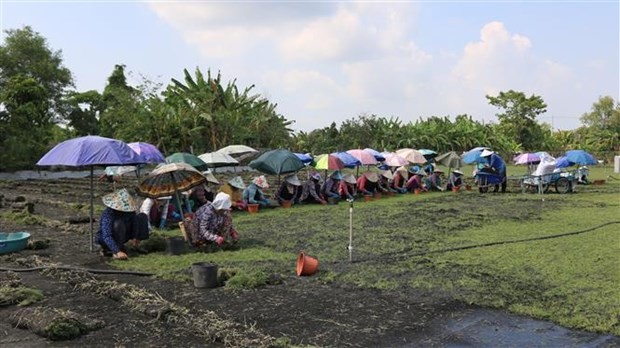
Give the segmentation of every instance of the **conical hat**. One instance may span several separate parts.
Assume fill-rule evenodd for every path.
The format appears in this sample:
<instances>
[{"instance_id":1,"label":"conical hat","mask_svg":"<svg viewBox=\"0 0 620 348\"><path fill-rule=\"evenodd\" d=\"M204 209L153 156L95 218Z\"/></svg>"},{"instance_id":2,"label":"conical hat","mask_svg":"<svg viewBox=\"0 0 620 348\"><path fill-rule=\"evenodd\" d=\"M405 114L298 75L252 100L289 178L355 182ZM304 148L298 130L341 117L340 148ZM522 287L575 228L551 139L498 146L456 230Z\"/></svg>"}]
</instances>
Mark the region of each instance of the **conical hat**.
<instances>
[{"instance_id":1,"label":"conical hat","mask_svg":"<svg viewBox=\"0 0 620 348\"><path fill-rule=\"evenodd\" d=\"M398 167L396 171L401 175L401 177L405 178L406 180L409 176L409 173L407 168L403 166L399 167Z\"/></svg>"},{"instance_id":2,"label":"conical hat","mask_svg":"<svg viewBox=\"0 0 620 348\"><path fill-rule=\"evenodd\" d=\"M340 171L338 170L336 171L335 171L331 174L331 178L332 178L336 180L342 180L342 175Z\"/></svg>"},{"instance_id":3,"label":"conical hat","mask_svg":"<svg viewBox=\"0 0 620 348\"><path fill-rule=\"evenodd\" d=\"M388 179L389 180L393 180L394 177L392 172L388 170L385 170L381 172L381 175Z\"/></svg>"},{"instance_id":4,"label":"conical hat","mask_svg":"<svg viewBox=\"0 0 620 348\"><path fill-rule=\"evenodd\" d=\"M378 181L378 175L376 173L372 172L365 172L364 175L367 179L368 181L373 182L373 183Z\"/></svg>"},{"instance_id":5,"label":"conical hat","mask_svg":"<svg viewBox=\"0 0 620 348\"><path fill-rule=\"evenodd\" d=\"M289 184L295 186L300 186L301 184L301 183L299 179L296 174L286 176L284 180Z\"/></svg>"},{"instance_id":6,"label":"conical hat","mask_svg":"<svg viewBox=\"0 0 620 348\"><path fill-rule=\"evenodd\" d=\"M236 188L241 189L245 189L246 186L245 185L242 178L240 176L236 176L236 177L231 178L228 182L229 185Z\"/></svg>"},{"instance_id":7,"label":"conical hat","mask_svg":"<svg viewBox=\"0 0 620 348\"><path fill-rule=\"evenodd\" d=\"M352 174L348 174L344 176L343 180L348 183L351 184L357 184L357 182L354 175Z\"/></svg>"},{"instance_id":8,"label":"conical hat","mask_svg":"<svg viewBox=\"0 0 620 348\"><path fill-rule=\"evenodd\" d=\"M102 199L104 205L112 209L123 212L136 212L137 208L136 204L131 196L127 190L124 188L103 196Z\"/></svg>"},{"instance_id":9,"label":"conical hat","mask_svg":"<svg viewBox=\"0 0 620 348\"><path fill-rule=\"evenodd\" d=\"M459 170L454 170L453 172L454 174L463 175L463 173Z\"/></svg>"},{"instance_id":10,"label":"conical hat","mask_svg":"<svg viewBox=\"0 0 620 348\"><path fill-rule=\"evenodd\" d=\"M209 171L205 171L201 173L204 175L208 182L216 184L219 184L219 182L215 176Z\"/></svg>"}]
</instances>

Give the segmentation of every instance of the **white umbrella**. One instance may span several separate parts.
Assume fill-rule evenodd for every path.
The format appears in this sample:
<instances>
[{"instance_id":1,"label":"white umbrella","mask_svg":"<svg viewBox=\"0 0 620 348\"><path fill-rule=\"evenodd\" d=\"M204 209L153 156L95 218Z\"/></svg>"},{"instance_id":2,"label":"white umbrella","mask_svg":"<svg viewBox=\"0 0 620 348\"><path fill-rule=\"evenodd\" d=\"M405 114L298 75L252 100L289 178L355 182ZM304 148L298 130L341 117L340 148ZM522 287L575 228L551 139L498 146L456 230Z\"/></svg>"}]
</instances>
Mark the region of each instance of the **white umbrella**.
<instances>
[{"instance_id":1,"label":"white umbrella","mask_svg":"<svg viewBox=\"0 0 620 348\"><path fill-rule=\"evenodd\" d=\"M240 164L236 159L229 155L225 153L221 152L214 152L210 153L206 153L199 156L198 157L206 163L208 167L212 168L232 166L236 166Z\"/></svg>"},{"instance_id":2,"label":"white umbrella","mask_svg":"<svg viewBox=\"0 0 620 348\"><path fill-rule=\"evenodd\" d=\"M396 151L395 153L410 162L414 164L422 164L426 162L427 162L427 160L421 152L417 150L409 148L404 148Z\"/></svg>"},{"instance_id":3,"label":"white umbrella","mask_svg":"<svg viewBox=\"0 0 620 348\"><path fill-rule=\"evenodd\" d=\"M227 154L232 156L236 155L240 155L248 153L258 153L258 150L255 149L251 147L244 145L230 145L215 151L217 152Z\"/></svg>"}]
</instances>

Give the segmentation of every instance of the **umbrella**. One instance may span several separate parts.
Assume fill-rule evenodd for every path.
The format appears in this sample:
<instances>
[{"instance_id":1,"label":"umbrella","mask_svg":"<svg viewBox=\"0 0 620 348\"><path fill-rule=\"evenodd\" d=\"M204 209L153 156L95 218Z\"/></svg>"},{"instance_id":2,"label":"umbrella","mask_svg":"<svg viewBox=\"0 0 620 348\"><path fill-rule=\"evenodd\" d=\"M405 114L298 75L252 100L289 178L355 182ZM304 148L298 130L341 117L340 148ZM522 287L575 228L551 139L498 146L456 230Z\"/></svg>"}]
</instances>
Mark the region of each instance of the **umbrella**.
<instances>
[{"instance_id":1,"label":"umbrella","mask_svg":"<svg viewBox=\"0 0 620 348\"><path fill-rule=\"evenodd\" d=\"M432 150L426 149L421 149L419 150L418 150L424 157L428 158L432 158L438 155L438 153Z\"/></svg>"},{"instance_id":2,"label":"umbrella","mask_svg":"<svg viewBox=\"0 0 620 348\"><path fill-rule=\"evenodd\" d=\"M137 171L137 167L135 166L109 166L105 168L105 171L106 175L111 176L123 175L124 174Z\"/></svg>"},{"instance_id":3,"label":"umbrella","mask_svg":"<svg viewBox=\"0 0 620 348\"><path fill-rule=\"evenodd\" d=\"M304 164L308 164L312 162L313 162L313 157L309 154L298 153L294 153Z\"/></svg>"},{"instance_id":4,"label":"umbrella","mask_svg":"<svg viewBox=\"0 0 620 348\"><path fill-rule=\"evenodd\" d=\"M462 157L463 161L467 164L469 164L480 161L480 155L482 151L490 148L484 147L476 147L463 154Z\"/></svg>"},{"instance_id":5,"label":"umbrella","mask_svg":"<svg viewBox=\"0 0 620 348\"><path fill-rule=\"evenodd\" d=\"M402 157L408 161L413 164L422 164L426 162L427 162L427 160L422 153L417 150L409 148L404 148L396 151L396 154Z\"/></svg>"},{"instance_id":6,"label":"umbrella","mask_svg":"<svg viewBox=\"0 0 620 348\"><path fill-rule=\"evenodd\" d=\"M361 149L353 149L351 150L345 151L360 161L361 165L372 165L377 164L377 160L375 159L374 155Z\"/></svg>"},{"instance_id":7,"label":"umbrella","mask_svg":"<svg viewBox=\"0 0 620 348\"><path fill-rule=\"evenodd\" d=\"M219 152L213 152L211 153L206 153L198 156L198 158L205 162L208 167L213 168L221 167L236 166L240 164L236 159L229 155L225 153Z\"/></svg>"},{"instance_id":8,"label":"umbrella","mask_svg":"<svg viewBox=\"0 0 620 348\"><path fill-rule=\"evenodd\" d=\"M251 147L244 145L230 145L215 151L217 152L224 153L230 155L234 157L249 153L257 153L259 152L255 149Z\"/></svg>"},{"instance_id":9,"label":"umbrella","mask_svg":"<svg viewBox=\"0 0 620 348\"><path fill-rule=\"evenodd\" d=\"M316 158L313 166L318 170L340 170L346 167L343 162L339 157L331 154L324 154L317 157Z\"/></svg>"},{"instance_id":10,"label":"umbrella","mask_svg":"<svg viewBox=\"0 0 620 348\"><path fill-rule=\"evenodd\" d=\"M199 157L189 153L182 152L178 152L166 157L166 163L186 163L201 171L208 169L208 165L201 159Z\"/></svg>"},{"instance_id":11,"label":"umbrella","mask_svg":"<svg viewBox=\"0 0 620 348\"><path fill-rule=\"evenodd\" d=\"M435 158L435 162L440 163L449 168L460 168L464 166L465 164L463 160L460 155L453 151L452 151L445 153Z\"/></svg>"},{"instance_id":12,"label":"umbrella","mask_svg":"<svg viewBox=\"0 0 620 348\"><path fill-rule=\"evenodd\" d=\"M553 159L555 158L548 153L549 152L539 151L541 152L536 152L535 155L539 157L542 160L546 158L554 160Z\"/></svg>"},{"instance_id":13,"label":"umbrella","mask_svg":"<svg viewBox=\"0 0 620 348\"><path fill-rule=\"evenodd\" d=\"M392 153L385 156L385 160L384 163L389 166L394 167L399 167L408 165L409 163L407 160L400 156L393 153Z\"/></svg>"},{"instance_id":14,"label":"umbrella","mask_svg":"<svg viewBox=\"0 0 620 348\"><path fill-rule=\"evenodd\" d=\"M556 159L556 168L564 168L569 167L575 165L575 163L568 160L566 156L561 156Z\"/></svg>"},{"instance_id":15,"label":"umbrella","mask_svg":"<svg viewBox=\"0 0 620 348\"><path fill-rule=\"evenodd\" d=\"M94 166L124 165L143 164L144 160L125 143L119 140L97 136L87 136L67 140L58 144L43 156L37 163L38 166L47 166L58 165L74 167L90 166L90 250L93 251L93 233L94 195L93 170Z\"/></svg>"},{"instance_id":16,"label":"umbrella","mask_svg":"<svg viewBox=\"0 0 620 348\"><path fill-rule=\"evenodd\" d=\"M172 163L164 164L156 168L143 179L137 188L137 192L144 196L156 199L157 198L176 195L178 208L181 215L183 214L179 192L187 191L196 186L203 184L206 180L205 176L192 166L186 163L178 162L180 163Z\"/></svg>"},{"instance_id":17,"label":"umbrella","mask_svg":"<svg viewBox=\"0 0 620 348\"><path fill-rule=\"evenodd\" d=\"M516 165L525 164L533 164L538 163L541 161L541 157L533 153L523 153L516 157L515 157L514 161Z\"/></svg>"},{"instance_id":18,"label":"umbrella","mask_svg":"<svg viewBox=\"0 0 620 348\"><path fill-rule=\"evenodd\" d=\"M293 153L287 150L281 149L277 149L275 150L267 151L260 156L249 163L250 167L264 173L268 174L277 175L296 172L305 167L302 161Z\"/></svg>"},{"instance_id":19,"label":"umbrella","mask_svg":"<svg viewBox=\"0 0 620 348\"><path fill-rule=\"evenodd\" d=\"M132 142L127 145L138 154L147 163L161 163L166 161L163 155L156 146L148 143L142 142Z\"/></svg>"},{"instance_id":20,"label":"umbrella","mask_svg":"<svg viewBox=\"0 0 620 348\"><path fill-rule=\"evenodd\" d=\"M377 161L383 161L385 160L385 156L381 153L373 149L369 148L366 148L362 150L373 155Z\"/></svg>"},{"instance_id":21,"label":"umbrella","mask_svg":"<svg viewBox=\"0 0 620 348\"><path fill-rule=\"evenodd\" d=\"M346 168L353 168L357 166L361 165L361 162L356 158L347 152L339 152L335 153L331 153L334 155L341 159L341 160L344 164Z\"/></svg>"},{"instance_id":22,"label":"umbrella","mask_svg":"<svg viewBox=\"0 0 620 348\"><path fill-rule=\"evenodd\" d=\"M589 153L583 150L571 150L567 151L565 155L568 161L572 162L579 165L594 165L598 164L598 163L595 157Z\"/></svg>"}]
</instances>

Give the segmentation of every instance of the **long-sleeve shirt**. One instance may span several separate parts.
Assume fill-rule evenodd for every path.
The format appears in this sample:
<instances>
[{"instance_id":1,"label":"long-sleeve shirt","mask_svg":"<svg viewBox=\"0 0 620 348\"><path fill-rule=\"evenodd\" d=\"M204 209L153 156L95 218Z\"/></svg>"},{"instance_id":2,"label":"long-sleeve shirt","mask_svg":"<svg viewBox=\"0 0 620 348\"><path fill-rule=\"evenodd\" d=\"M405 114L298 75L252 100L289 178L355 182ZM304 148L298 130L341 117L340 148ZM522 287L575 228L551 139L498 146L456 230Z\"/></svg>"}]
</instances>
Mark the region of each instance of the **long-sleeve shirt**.
<instances>
[{"instance_id":1,"label":"long-sleeve shirt","mask_svg":"<svg viewBox=\"0 0 620 348\"><path fill-rule=\"evenodd\" d=\"M503 176L506 175L506 166L504 160L499 156L494 153L489 156L489 157L487 161L490 167L494 169L498 174Z\"/></svg>"},{"instance_id":2,"label":"long-sleeve shirt","mask_svg":"<svg viewBox=\"0 0 620 348\"><path fill-rule=\"evenodd\" d=\"M373 193L375 192L377 187L377 183L375 183L368 181L365 175L361 175L358 179L357 182L358 190L363 193L368 192Z\"/></svg>"},{"instance_id":3,"label":"long-sleeve shirt","mask_svg":"<svg viewBox=\"0 0 620 348\"><path fill-rule=\"evenodd\" d=\"M121 246L117 245L117 244L113 237L113 231L114 221L117 219L124 219L136 213L132 212L124 212L116 211L108 207L106 207L102 214L100 218L100 229L96 235L96 239L100 244L103 243L115 254L121 250Z\"/></svg>"},{"instance_id":4,"label":"long-sleeve shirt","mask_svg":"<svg viewBox=\"0 0 620 348\"><path fill-rule=\"evenodd\" d=\"M305 201L310 196L315 199L313 200L319 201L323 201L323 199L319 194L320 190L320 186L319 183L311 179L304 184L304 185L301 197L300 196L300 201Z\"/></svg>"},{"instance_id":5,"label":"long-sleeve shirt","mask_svg":"<svg viewBox=\"0 0 620 348\"><path fill-rule=\"evenodd\" d=\"M207 203L199 208L196 212L194 219L191 220L190 224L194 224L191 229L197 232L199 238L208 241L215 241L219 235L224 237L234 229L232 222L232 217L229 211L226 211L222 213L217 212L211 203Z\"/></svg>"},{"instance_id":6,"label":"long-sleeve shirt","mask_svg":"<svg viewBox=\"0 0 620 348\"><path fill-rule=\"evenodd\" d=\"M229 184L227 183L221 186L219 191L227 194L231 197L231 201L233 206L236 206L237 202L243 201L243 191L239 189L234 188Z\"/></svg>"},{"instance_id":7,"label":"long-sleeve shirt","mask_svg":"<svg viewBox=\"0 0 620 348\"><path fill-rule=\"evenodd\" d=\"M382 176L381 176L378 182L377 183L377 189L381 191L382 192L386 192L393 191L390 186L390 181L386 178Z\"/></svg>"},{"instance_id":8,"label":"long-sleeve shirt","mask_svg":"<svg viewBox=\"0 0 620 348\"><path fill-rule=\"evenodd\" d=\"M243 191L243 200L250 204L256 204L260 201L262 201L266 200L266 198L264 194L256 184L252 183Z\"/></svg>"},{"instance_id":9,"label":"long-sleeve shirt","mask_svg":"<svg viewBox=\"0 0 620 348\"><path fill-rule=\"evenodd\" d=\"M401 189L406 188L406 184L407 180L402 176L400 172L397 171L394 175L394 180L393 178L392 186L393 188L398 190Z\"/></svg>"},{"instance_id":10,"label":"long-sleeve shirt","mask_svg":"<svg viewBox=\"0 0 620 348\"><path fill-rule=\"evenodd\" d=\"M418 189L422 189L423 187L422 188L421 176L419 175L412 175L409 179L407 183L407 189L411 191L412 190Z\"/></svg>"},{"instance_id":11,"label":"long-sleeve shirt","mask_svg":"<svg viewBox=\"0 0 620 348\"><path fill-rule=\"evenodd\" d=\"M338 185L340 181L341 180L336 180L330 177L331 178L327 178L321 187L321 194L325 197L339 197L338 190Z\"/></svg>"},{"instance_id":12,"label":"long-sleeve shirt","mask_svg":"<svg viewBox=\"0 0 620 348\"><path fill-rule=\"evenodd\" d=\"M452 187L462 186L462 178L460 175L456 175L453 173L451 173L448 180L448 184Z\"/></svg>"},{"instance_id":13,"label":"long-sleeve shirt","mask_svg":"<svg viewBox=\"0 0 620 348\"><path fill-rule=\"evenodd\" d=\"M299 194L300 188L299 186L290 185L285 180L280 186L275 195L275 199L279 202L286 201L296 200ZM289 187L293 189L289 190Z\"/></svg>"},{"instance_id":14,"label":"long-sleeve shirt","mask_svg":"<svg viewBox=\"0 0 620 348\"><path fill-rule=\"evenodd\" d=\"M343 180L339 183L338 193L343 197L355 196L357 194L357 190L356 185L348 183Z\"/></svg>"},{"instance_id":15,"label":"long-sleeve shirt","mask_svg":"<svg viewBox=\"0 0 620 348\"><path fill-rule=\"evenodd\" d=\"M435 171L434 173L427 177L426 180L426 185L428 190L442 190L441 187L441 180L439 176Z\"/></svg>"}]
</instances>

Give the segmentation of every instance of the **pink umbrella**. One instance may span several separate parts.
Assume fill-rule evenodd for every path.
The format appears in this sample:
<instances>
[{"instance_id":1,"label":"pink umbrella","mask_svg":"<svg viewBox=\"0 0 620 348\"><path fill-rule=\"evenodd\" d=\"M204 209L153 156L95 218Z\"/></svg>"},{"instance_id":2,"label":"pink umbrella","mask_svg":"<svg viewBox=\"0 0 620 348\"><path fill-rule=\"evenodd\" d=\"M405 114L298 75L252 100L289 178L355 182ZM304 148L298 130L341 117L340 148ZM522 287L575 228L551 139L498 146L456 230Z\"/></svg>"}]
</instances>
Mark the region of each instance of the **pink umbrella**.
<instances>
[{"instance_id":1,"label":"pink umbrella","mask_svg":"<svg viewBox=\"0 0 620 348\"><path fill-rule=\"evenodd\" d=\"M541 160L539 156L533 153L524 153L514 158L514 160L515 164L519 165L520 164L528 164L539 163Z\"/></svg>"},{"instance_id":2,"label":"pink umbrella","mask_svg":"<svg viewBox=\"0 0 620 348\"><path fill-rule=\"evenodd\" d=\"M400 156L393 153L392 153L388 155L387 154L384 163L388 166L395 167L406 166L410 163L407 160Z\"/></svg>"},{"instance_id":3,"label":"pink umbrella","mask_svg":"<svg viewBox=\"0 0 620 348\"><path fill-rule=\"evenodd\" d=\"M413 164L423 164L427 162L427 160L421 152L417 150L409 148L404 148L396 151L396 155L398 155L402 157L408 161Z\"/></svg>"},{"instance_id":4,"label":"pink umbrella","mask_svg":"<svg viewBox=\"0 0 620 348\"><path fill-rule=\"evenodd\" d=\"M348 150L347 153L348 153L360 161L362 165L373 165L378 163L374 156L370 153L361 149L351 149L353 150Z\"/></svg>"}]
</instances>

